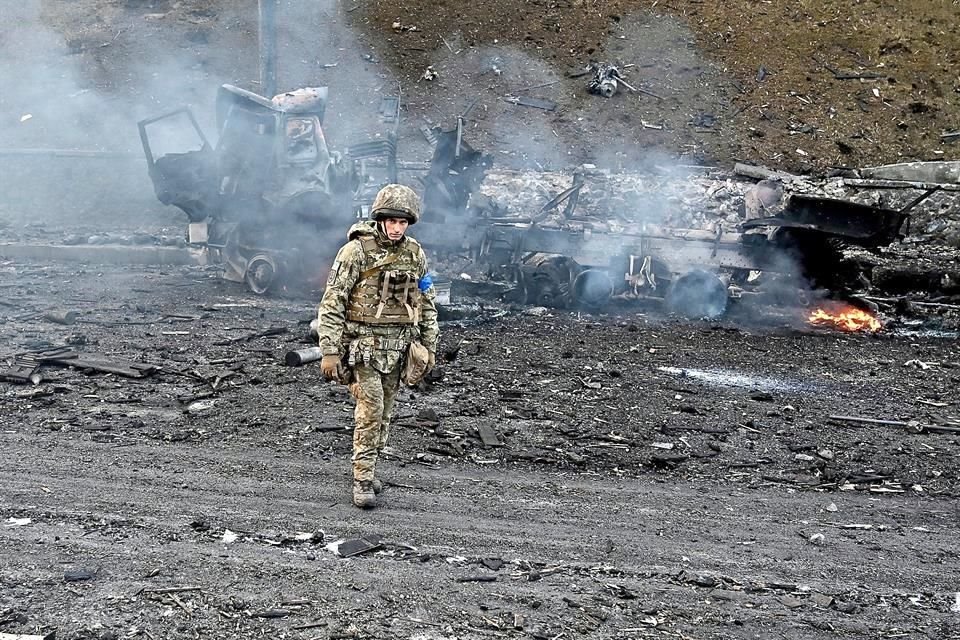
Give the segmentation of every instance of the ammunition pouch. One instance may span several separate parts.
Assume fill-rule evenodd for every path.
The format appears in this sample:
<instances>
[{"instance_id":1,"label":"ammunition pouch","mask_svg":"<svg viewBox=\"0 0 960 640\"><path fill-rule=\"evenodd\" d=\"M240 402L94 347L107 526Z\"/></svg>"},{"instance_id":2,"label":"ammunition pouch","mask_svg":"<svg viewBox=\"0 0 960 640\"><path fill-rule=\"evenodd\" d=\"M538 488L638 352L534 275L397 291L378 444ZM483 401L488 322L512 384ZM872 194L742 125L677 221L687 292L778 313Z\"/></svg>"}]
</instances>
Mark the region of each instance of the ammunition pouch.
<instances>
[{"instance_id":1,"label":"ammunition pouch","mask_svg":"<svg viewBox=\"0 0 960 640\"><path fill-rule=\"evenodd\" d=\"M408 348L408 340L401 338L386 338L378 336L364 336L347 342L344 359L350 369L358 365L369 365L372 361L375 350L401 352Z\"/></svg>"},{"instance_id":2,"label":"ammunition pouch","mask_svg":"<svg viewBox=\"0 0 960 640\"><path fill-rule=\"evenodd\" d=\"M376 325L416 325L420 319L420 294L417 278L413 273L406 271L392 270L369 274L359 282L351 293L346 312L347 319L354 322Z\"/></svg>"},{"instance_id":3,"label":"ammunition pouch","mask_svg":"<svg viewBox=\"0 0 960 640\"><path fill-rule=\"evenodd\" d=\"M410 386L414 386L420 383L427 373L429 358L429 350L419 342L415 340L410 342L406 356L406 362L401 376L404 383Z\"/></svg>"},{"instance_id":4,"label":"ammunition pouch","mask_svg":"<svg viewBox=\"0 0 960 640\"><path fill-rule=\"evenodd\" d=\"M377 349L388 351L403 351L407 346L408 341L403 339L395 339L375 337L375 345Z\"/></svg>"}]
</instances>

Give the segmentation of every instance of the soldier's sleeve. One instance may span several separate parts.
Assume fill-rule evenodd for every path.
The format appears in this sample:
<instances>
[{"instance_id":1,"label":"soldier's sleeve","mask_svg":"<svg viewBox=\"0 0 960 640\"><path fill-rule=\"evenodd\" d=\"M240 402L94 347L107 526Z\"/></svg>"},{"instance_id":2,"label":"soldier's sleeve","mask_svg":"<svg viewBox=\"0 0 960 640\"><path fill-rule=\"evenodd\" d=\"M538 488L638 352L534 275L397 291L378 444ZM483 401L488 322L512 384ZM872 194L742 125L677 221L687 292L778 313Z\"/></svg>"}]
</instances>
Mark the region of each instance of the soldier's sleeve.
<instances>
[{"instance_id":1,"label":"soldier's sleeve","mask_svg":"<svg viewBox=\"0 0 960 640\"><path fill-rule=\"evenodd\" d=\"M435 302L436 298L436 291L431 282L421 293L421 314L419 328L422 344L431 352L436 353L439 340L439 327ZM426 255L420 247L419 254L419 261L421 265L420 278L424 278L428 275Z\"/></svg>"},{"instance_id":2,"label":"soldier's sleeve","mask_svg":"<svg viewBox=\"0 0 960 640\"><path fill-rule=\"evenodd\" d=\"M324 355L333 354L341 355L342 349L341 339L346 321L346 309L350 293L358 280L362 265L363 254L358 241L350 241L339 250L331 268L324 293L318 308L318 341Z\"/></svg>"}]
</instances>

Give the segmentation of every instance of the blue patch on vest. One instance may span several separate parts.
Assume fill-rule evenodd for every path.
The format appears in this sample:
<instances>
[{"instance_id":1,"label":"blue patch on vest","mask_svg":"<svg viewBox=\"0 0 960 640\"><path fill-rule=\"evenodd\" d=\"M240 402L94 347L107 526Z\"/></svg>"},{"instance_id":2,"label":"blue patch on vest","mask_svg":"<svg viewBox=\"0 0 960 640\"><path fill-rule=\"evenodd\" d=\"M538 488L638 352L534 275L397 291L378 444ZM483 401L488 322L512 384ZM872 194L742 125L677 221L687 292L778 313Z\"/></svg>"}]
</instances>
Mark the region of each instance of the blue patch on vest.
<instances>
[{"instance_id":1,"label":"blue patch on vest","mask_svg":"<svg viewBox=\"0 0 960 640\"><path fill-rule=\"evenodd\" d=\"M428 272L420 279L418 283L418 287L421 292L426 292L433 284L432 276Z\"/></svg>"}]
</instances>

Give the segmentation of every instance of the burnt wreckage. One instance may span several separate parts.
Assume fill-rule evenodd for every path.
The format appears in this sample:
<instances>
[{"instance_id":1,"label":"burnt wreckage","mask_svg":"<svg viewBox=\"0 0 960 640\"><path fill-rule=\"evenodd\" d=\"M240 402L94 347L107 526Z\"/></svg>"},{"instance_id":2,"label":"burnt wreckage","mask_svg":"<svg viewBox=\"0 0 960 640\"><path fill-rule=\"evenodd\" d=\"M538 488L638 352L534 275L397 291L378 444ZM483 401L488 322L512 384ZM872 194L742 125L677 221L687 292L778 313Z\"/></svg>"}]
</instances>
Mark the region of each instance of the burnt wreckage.
<instances>
[{"instance_id":1,"label":"burnt wreckage","mask_svg":"<svg viewBox=\"0 0 960 640\"><path fill-rule=\"evenodd\" d=\"M556 195L530 217L502 216L496 203L483 196L475 197L492 160L463 143L460 130L435 134L437 144L425 188L425 215L415 230L419 242L438 251L458 250L487 266L491 276L516 282L511 299L528 304L558 307L602 308L615 299L661 299L673 310L691 317L717 317L725 311L729 299L783 276L795 286L770 288L796 297L798 277L807 286L834 290L855 282L859 274L844 264L841 249L851 245L874 249L903 238L909 229L909 211L934 191L929 191L900 210L885 209L845 200L799 194L790 195L776 215L745 220L736 232L673 228L641 223L630 224L627 232L592 231L590 220L576 216L579 196L586 180L581 173L574 173L572 186Z\"/></svg>"},{"instance_id":2,"label":"burnt wreckage","mask_svg":"<svg viewBox=\"0 0 960 640\"><path fill-rule=\"evenodd\" d=\"M910 209L931 193L925 194L900 211L831 198L793 193L773 216L749 218L735 231L673 228L640 223L630 224L625 232L595 231L576 212L585 176L575 172L572 185L529 216L503 215L496 203L479 192L493 159L471 147L463 138L463 118L454 130L428 132L435 149L428 171L420 179L424 187L424 215L416 230L416 238L435 253L463 253L486 267L490 276L517 284L510 294L513 301L549 306L599 308L616 299L661 299L676 311L692 317L719 317L731 299L754 287L760 271L767 281L799 274L814 287L842 290L857 274L843 272L840 248L851 245L872 249L887 245L907 234ZM263 293L282 280L315 276L324 272L347 227L362 213L372 190L398 179L395 138L348 147L342 155L327 148L321 127L326 98L326 89L301 89L270 100L225 84L218 97L219 144L210 146L189 110L181 110L140 123L141 136L159 200L180 207L189 217L189 243L204 247L214 262L222 262L226 279L245 282L253 292ZM194 151L157 155L148 128L175 117L186 117L199 141ZM383 170L380 183L368 172L377 166Z\"/></svg>"},{"instance_id":3,"label":"burnt wreckage","mask_svg":"<svg viewBox=\"0 0 960 640\"><path fill-rule=\"evenodd\" d=\"M225 279L245 283L254 293L264 293L277 284L291 279L319 279L336 247L343 239L343 231L356 217L355 203L364 197L372 177L367 170L368 160L375 159L386 174L385 180L396 181L396 147L393 136L348 147L342 153L329 148L322 128L328 88L303 88L268 99L228 84L219 89L216 108L218 143L212 146L187 107L138 123L149 172L159 201L179 207L188 217L188 243L206 249L212 262L223 264ZM169 147L189 150L168 151Z\"/></svg>"}]
</instances>

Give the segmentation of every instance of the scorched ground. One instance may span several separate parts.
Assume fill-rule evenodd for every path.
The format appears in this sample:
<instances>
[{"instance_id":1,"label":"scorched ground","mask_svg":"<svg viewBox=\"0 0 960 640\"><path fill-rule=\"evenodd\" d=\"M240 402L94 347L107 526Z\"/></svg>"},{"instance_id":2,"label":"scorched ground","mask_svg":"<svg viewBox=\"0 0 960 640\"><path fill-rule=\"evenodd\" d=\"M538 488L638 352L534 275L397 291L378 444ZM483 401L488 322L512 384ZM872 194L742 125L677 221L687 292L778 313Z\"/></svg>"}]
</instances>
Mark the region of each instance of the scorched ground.
<instances>
[{"instance_id":1,"label":"scorched ground","mask_svg":"<svg viewBox=\"0 0 960 640\"><path fill-rule=\"evenodd\" d=\"M6 356L59 343L113 360L153 364L158 371L141 378L43 365L38 386L3 383L0 482L0 631L67 638L771 638L960 637L957 597L958 438L948 427L956 420L957 348L954 341L916 335L848 334L749 313L715 324L680 322L642 309L597 315L518 308L487 322L443 328L443 378L402 396L381 506L367 514L349 504L350 405L343 387L322 383L317 367L283 367L283 353L303 345L316 300L311 297L255 298L199 267L73 267L6 262L1 328ZM80 313L72 326L43 319L52 301ZM830 415L883 420L907 425L850 422Z\"/></svg>"}]
</instances>

